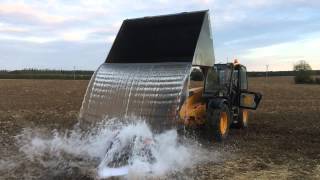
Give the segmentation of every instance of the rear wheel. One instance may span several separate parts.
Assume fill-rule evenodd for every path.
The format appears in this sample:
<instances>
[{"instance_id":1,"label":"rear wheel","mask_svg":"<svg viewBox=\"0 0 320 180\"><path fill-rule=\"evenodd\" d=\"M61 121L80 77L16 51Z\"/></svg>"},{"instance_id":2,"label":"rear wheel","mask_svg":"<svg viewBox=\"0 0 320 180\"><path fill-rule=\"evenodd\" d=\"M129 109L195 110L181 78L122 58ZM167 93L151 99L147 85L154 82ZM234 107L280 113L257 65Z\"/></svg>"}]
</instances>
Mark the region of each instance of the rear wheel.
<instances>
[{"instance_id":1,"label":"rear wheel","mask_svg":"<svg viewBox=\"0 0 320 180\"><path fill-rule=\"evenodd\" d=\"M230 119L230 113L228 108L226 104L224 104L218 109L208 108L207 115L207 120L206 125L207 129L206 129L209 140L213 140L220 141L225 140L227 136L229 131Z\"/></svg>"},{"instance_id":2,"label":"rear wheel","mask_svg":"<svg viewBox=\"0 0 320 180\"><path fill-rule=\"evenodd\" d=\"M248 128L249 113L248 110L242 109L241 108L238 116L237 123L234 124L234 127L240 129L244 129Z\"/></svg>"}]
</instances>

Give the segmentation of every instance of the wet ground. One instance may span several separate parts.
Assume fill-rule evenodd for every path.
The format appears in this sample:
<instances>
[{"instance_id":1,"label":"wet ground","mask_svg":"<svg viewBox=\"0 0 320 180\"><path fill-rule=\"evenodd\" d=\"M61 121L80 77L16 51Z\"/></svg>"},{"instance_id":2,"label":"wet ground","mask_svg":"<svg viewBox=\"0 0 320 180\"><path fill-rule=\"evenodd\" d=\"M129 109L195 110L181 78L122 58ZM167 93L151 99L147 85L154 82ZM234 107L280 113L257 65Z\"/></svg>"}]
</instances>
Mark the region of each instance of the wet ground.
<instances>
[{"instance_id":1,"label":"wet ground","mask_svg":"<svg viewBox=\"0 0 320 180\"><path fill-rule=\"evenodd\" d=\"M261 78L251 78L249 84L251 90L262 92L264 96L260 108L255 112L251 112L250 127L246 130L231 130L229 139L223 143L214 143L206 148L221 152L221 157L217 160L211 161L186 170L182 173L176 173L170 176L181 179L298 179L320 179L320 85L295 85L291 77L276 77L267 79ZM72 128L76 123L78 114L88 81L46 80L0 80L0 169L1 179L44 179L90 179L90 172L84 172L72 169L72 173L60 174L52 174L50 168L44 168L32 162L25 161L25 157L19 151L14 137L21 133L22 129L27 127L44 129L48 131L55 129L62 130ZM46 177L38 175L44 171L48 173ZM206 157L209 159L218 157Z\"/></svg>"}]
</instances>

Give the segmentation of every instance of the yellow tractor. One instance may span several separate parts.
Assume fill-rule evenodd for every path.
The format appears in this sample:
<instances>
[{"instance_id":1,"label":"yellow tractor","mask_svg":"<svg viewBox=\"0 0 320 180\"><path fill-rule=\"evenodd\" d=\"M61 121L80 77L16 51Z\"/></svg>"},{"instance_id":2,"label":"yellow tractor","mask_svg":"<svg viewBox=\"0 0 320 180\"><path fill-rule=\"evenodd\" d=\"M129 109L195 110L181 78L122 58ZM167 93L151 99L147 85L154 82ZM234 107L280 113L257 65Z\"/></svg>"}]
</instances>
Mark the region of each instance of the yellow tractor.
<instances>
[{"instance_id":1,"label":"yellow tractor","mask_svg":"<svg viewBox=\"0 0 320 180\"><path fill-rule=\"evenodd\" d=\"M240 64L235 59L235 63L220 64L216 64L212 67L204 67L194 68L191 73L189 95L182 106L179 113L180 115L180 122L189 127L195 127L205 125L206 131L210 138L220 141L226 138L228 134L230 125L236 128L247 128L249 115L248 109L256 109L262 97L260 93L250 92L248 90L247 72L246 67Z\"/></svg>"}]
</instances>

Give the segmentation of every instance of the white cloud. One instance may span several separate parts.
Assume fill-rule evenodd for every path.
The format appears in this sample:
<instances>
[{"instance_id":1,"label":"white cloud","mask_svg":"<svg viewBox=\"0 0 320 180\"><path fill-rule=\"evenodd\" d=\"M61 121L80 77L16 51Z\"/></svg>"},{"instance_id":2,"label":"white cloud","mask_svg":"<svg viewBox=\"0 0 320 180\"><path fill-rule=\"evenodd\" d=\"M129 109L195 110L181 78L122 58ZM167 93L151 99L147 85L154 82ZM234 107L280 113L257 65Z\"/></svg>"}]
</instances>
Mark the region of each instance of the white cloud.
<instances>
[{"instance_id":1,"label":"white cloud","mask_svg":"<svg viewBox=\"0 0 320 180\"><path fill-rule=\"evenodd\" d=\"M46 43L56 41L57 39L53 37L49 37L33 36L17 37L18 36L6 35L0 34L0 40L7 40L22 41L36 43Z\"/></svg>"},{"instance_id":2,"label":"white cloud","mask_svg":"<svg viewBox=\"0 0 320 180\"><path fill-rule=\"evenodd\" d=\"M320 55L319 51L320 47L320 34L312 34L300 40L272 45L264 47L251 49L239 57L250 62L256 61L261 63L252 63L251 68L252 70L263 69L266 64L269 64L275 70L288 70L292 69L292 64L299 60L305 60L311 64L314 69L320 69Z\"/></svg>"},{"instance_id":3,"label":"white cloud","mask_svg":"<svg viewBox=\"0 0 320 180\"><path fill-rule=\"evenodd\" d=\"M88 35L89 32L85 31L68 31L70 32L66 31L68 32L63 32L61 35L63 40L70 41L82 41L86 39Z\"/></svg>"},{"instance_id":4,"label":"white cloud","mask_svg":"<svg viewBox=\"0 0 320 180\"><path fill-rule=\"evenodd\" d=\"M16 3L18 4L1 4L0 7L0 14L3 16L15 16L19 18L19 17L25 19L33 20L48 24L62 23L63 22L71 18L69 18L59 15L52 15L40 9L36 9L29 5L20 3Z\"/></svg>"},{"instance_id":5,"label":"white cloud","mask_svg":"<svg viewBox=\"0 0 320 180\"><path fill-rule=\"evenodd\" d=\"M111 43L115 40L116 36L115 35L111 35L106 38L108 43Z\"/></svg>"},{"instance_id":6,"label":"white cloud","mask_svg":"<svg viewBox=\"0 0 320 180\"><path fill-rule=\"evenodd\" d=\"M14 26L6 23L1 23L0 21L0 33L6 33L15 32L13 33L20 32L18 33L26 32L29 30L26 28Z\"/></svg>"}]
</instances>

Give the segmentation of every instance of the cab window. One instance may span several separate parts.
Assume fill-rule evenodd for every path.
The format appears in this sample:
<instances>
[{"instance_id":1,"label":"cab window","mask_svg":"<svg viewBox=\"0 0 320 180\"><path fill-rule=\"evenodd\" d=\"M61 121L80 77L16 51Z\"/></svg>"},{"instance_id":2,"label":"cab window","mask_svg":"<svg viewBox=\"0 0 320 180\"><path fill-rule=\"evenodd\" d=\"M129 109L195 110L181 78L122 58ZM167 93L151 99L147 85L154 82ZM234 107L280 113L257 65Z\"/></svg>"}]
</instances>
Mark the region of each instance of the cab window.
<instances>
[{"instance_id":1,"label":"cab window","mask_svg":"<svg viewBox=\"0 0 320 180\"><path fill-rule=\"evenodd\" d=\"M218 91L226 89L229 86L230 82L231 74L231 70L228 66L224 65L215 65L214 67L208 70L205 87L205 92L212 93L214 93Z\"/></svg>"},{"instance_id":2,"label":"cab window","mask_svg":"<svg viewBox=\"0 0 320 180\"><path fill-rule=\"evenodd\" d=\"M240 79L241 77L240 85L241 83L240 88L243 90L247 90L248 88L247 76L247 72L245 67L241 67L240 70Z\"/></svg>"},{"instance_id":3,"label":"cab window","mask_svg":"<svg viewBox=\"0 0 320 180\"><path fill-rule=\"evenodd\" d=\"M239 71L238 70L234 70L233 73L233 85L234 89L238 89L239 77Z\"/></svg>"},{"instance_id":4,"label":"cab window","mask_svg":"<svg viewBox=\"0 0 320 180\"><path fill-rule=\"evenodd\" d=\"M204 85L204 76L202 70L198 67L192 67L192 68L190 76L190 80L189 89L194 88L203 87Z\"/></svg>"}]
</instances>

